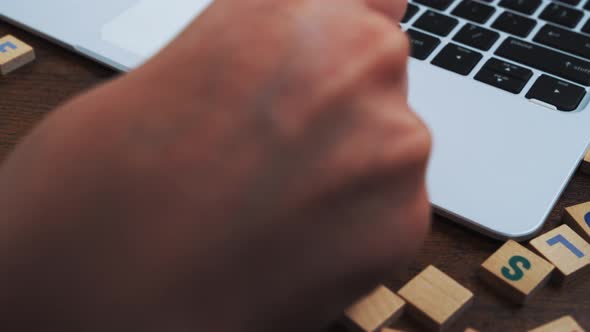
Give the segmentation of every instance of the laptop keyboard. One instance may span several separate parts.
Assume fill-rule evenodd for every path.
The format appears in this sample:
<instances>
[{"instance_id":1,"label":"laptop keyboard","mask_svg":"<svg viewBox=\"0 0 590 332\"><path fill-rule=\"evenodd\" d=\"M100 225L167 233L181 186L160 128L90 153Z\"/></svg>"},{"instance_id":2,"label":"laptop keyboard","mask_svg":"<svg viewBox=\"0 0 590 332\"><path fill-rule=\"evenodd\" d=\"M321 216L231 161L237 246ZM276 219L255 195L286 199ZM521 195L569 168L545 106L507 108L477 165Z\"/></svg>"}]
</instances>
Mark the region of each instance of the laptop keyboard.
<instances>
[{"instance_id":1,"label":"laptop keyboard","mask_svg":"<svg viewBox=\"0 0 590 332\"><path fill-rule=\"evenodd\" d=\"M412 42L412 58L429 62L433 65L485 84L530 99L557 110L569 112L580 108L590 86L590 0L411 0L401 24Z\"/></svg>"}]
</instances>

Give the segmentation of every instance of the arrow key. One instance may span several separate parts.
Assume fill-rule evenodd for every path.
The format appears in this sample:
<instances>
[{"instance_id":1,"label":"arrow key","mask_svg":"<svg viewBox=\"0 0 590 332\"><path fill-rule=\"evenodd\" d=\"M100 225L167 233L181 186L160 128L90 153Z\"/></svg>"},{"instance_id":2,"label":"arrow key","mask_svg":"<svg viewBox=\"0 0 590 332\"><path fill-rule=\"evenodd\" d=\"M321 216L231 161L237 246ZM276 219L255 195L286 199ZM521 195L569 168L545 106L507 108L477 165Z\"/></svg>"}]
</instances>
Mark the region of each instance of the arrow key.
<instances>
[{"instance_id":1,"label":"arrow key","mask_svg":"<svg viewBox=\"0 0 590 332\"><path fill-rule=\"evenodd\" d=\"M529 92L527 93L526 98L538 100L554 106L559 110L568 112L573 111L577 108L584 97L586 93L585 89L574 84L556 79L546 75L541 75L534 84Z\"/></svg>"},{"instance_id":2,"label":"arrow key","mask_svg":"<svg viewBox=\"0 0 590 332\"><path fill-rule=\"evenodd\" d=\"M490 58L483 67L487 69L495 72L504 74L520 80L526 82L532 77L533 73L531 70L525 68L511 63L506 61L495 58Z\"/></svg>"},{"instance_id":3,"label":"arrow key","mask_svg":"<svg viewBox=\"0 0 590 332\"><path fill-rule=\"evenodd\" d=\"M432 61L433 65L446 69L465 76L469 74L480 60L483 56L479 53L462 47L452 43L445 46Z\"/></svg>"},{"instance_id":4,"label":"arrow key","mask_svg":"<svg viewBox=\"0 0 590 332\"><path fill-rule=\"evenodd\" d=\"M476 74L474 78L479 81L515 94L520 93L525 86L526 82L516 78L489 70L484 67Z\"/></svg>"}]
</instances>

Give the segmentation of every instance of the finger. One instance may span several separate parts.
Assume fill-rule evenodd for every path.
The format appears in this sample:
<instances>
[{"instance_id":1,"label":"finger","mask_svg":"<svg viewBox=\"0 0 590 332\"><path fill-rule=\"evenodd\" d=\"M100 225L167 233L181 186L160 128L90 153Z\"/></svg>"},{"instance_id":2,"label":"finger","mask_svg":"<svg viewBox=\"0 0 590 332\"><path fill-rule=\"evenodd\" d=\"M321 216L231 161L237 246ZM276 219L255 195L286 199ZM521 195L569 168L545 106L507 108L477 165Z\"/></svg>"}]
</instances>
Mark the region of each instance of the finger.
<instances>
[{"instance_id":1,"label":"finger","mask_svg":"<svg viewBox=\"0 0 590 332\"><path fill-rule=\"evenodd\" d=\"M394 21L399 22L403 17L405 13L407 6L407 0L366 0L369 7L382 13L387 16L392 18Z\"/></svg>"},{"instance_id":2,"label":"finger","mask_svg":"<svg viewBox=\"0 0 590 332\"><path fill-rule=\"evenodd\" d=\"M402 31L399 27L393 27L386 34L384 39L381 44L379 49L375 53L379 55L376 59L375 64L375 78L381 79L385 82L403 83L398 91L407 96L407 64L411 49L410 42L407 34Z\"/></svg>"}]
</instances>

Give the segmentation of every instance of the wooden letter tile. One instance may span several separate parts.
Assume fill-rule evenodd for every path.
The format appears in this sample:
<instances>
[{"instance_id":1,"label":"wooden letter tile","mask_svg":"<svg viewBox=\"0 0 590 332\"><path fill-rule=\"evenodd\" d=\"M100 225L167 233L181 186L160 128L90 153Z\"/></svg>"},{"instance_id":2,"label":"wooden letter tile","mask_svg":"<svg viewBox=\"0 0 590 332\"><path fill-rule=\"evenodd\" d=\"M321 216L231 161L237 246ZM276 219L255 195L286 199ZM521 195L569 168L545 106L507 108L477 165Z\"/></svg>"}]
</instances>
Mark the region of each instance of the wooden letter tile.
<instances>
[{"instance_id":1,"label":"wooden letter tile","mask_svg":"<svg viewBox=\"0 0 590 332\"><path fill-rule=\"evenodd\" d=\"M571 316L566 316L559 319L539 327L529 331L530 332L586 332Z\"/></svg>"},{"instance_id":2,"label":"wooden letter tile","mask_svg":"<svg viewBox=\"0 0 590 332\"><path fill-rule=\"evenodd\" d=\"M565 208L564 216L564 222L568 224L571 228L588 241L590 241L590 202L585 203Z\"/></svg>"},{"instance_id":3,"label":"wooden letter tile","mask_svg":"<svg viewBox=\"0 0 590 332\"><path fill-rule=\"evenodd\" d=\"M386 324L398 318L402 313L405 303L400 297L384 286L380 286L351 306L345 312L349 325L353 325L354 329L370 332L374 331Z\"/></svg>"},{"instance_id":4,"label":"wooden letter tile","mask_svg":"<svg viewBox=\"0 0 590 332\"><path fill-rule=\"evenodd\" d=\"M434 330L442 330L449 326L473 301L473 293L439 270L433 266L429 266L403 287L398 293L403 298L408 302L408 313L423 324L428 328Z\"/></svg>"},{"instance_id":5,"label":"wooden letter tile","mask_svg":"<svg viewBox=\"0 0 590 332\"><path fill-rule=\"evenodd\" d=\"M513 301L517 303L523 304L539 289L545 285L554 269L553 265L516 242L511 240L507 242L481 265L480 274L481 279L497 290L501 294Z\"/></svg>"},{"instance_id":6,"label":"wooden letter tile","mask_svg":"<svg viewBox=\"0 0 590 332\"><path fill-rule=\"evenodd\" d=\"M563 225L530 241L531 246L554 265L557 269L558 282L567 283L589 271L590 265L590 245L585 241L567 225Z\"/></svg>"},{"instance_id":7,"label":"wooden letter tile","mask_svg":"<svg viewBox=\"0 0 590 332\"><path fill-rule=\"evenodd\" d=\"M35 59L35 54L32 47L10 35L0 38L0 74L5 75L21 67Z\"/></svg>"}]
</instances>

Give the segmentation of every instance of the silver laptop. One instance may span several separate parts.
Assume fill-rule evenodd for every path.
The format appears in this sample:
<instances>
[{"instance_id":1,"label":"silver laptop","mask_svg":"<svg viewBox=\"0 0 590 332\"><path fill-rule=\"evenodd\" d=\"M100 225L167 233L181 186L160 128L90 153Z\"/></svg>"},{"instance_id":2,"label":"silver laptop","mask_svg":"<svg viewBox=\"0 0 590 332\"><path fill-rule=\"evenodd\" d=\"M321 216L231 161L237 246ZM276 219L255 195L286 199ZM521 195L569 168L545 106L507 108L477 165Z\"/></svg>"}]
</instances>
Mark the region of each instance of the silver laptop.
<instances>
[{"instance_id":1,"label":"silver laptop","mask_svg":"<svg viewBox=\"0 0 590 332\"><path fill-rule=\"evenodd\" d=\"M581 159L590 141L590 25L590 4L585 0L412 0L401 27L411 35L413 50L410 65L410 103L432 129L434 140L434 150L428 173L428 185L432 203L440 214L492 237L526 239L539 230ZM0 17L61 44L95 60L122 71L130 71L158 52L209 4L211 0L112 0L94 1L72 0L5 0L0 2Z\"/></svg>"}]
</instances>

